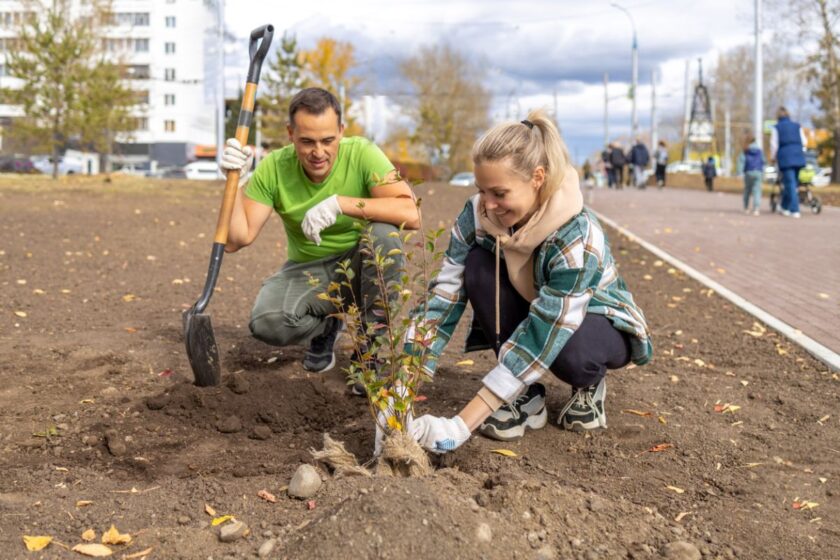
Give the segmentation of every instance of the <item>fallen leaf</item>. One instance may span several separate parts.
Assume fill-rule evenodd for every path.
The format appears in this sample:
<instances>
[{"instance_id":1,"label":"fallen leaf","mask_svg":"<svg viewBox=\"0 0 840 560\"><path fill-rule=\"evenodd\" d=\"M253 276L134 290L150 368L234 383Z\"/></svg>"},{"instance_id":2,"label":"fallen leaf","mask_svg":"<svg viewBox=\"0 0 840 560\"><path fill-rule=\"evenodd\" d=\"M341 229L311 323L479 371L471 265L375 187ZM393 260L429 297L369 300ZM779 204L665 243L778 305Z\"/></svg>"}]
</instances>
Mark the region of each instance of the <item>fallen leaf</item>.
<instances>
[{"instance_id":1,"label":"fallen leaf","mask_svg":"<svg viewBox=\"0 0 840 560\"><path fill-rule=\"evenodd\" d=\"M123 560L128 560L136 558L140 558L149 555L153 550L153 546L143 550L135 553L123 556Z\"/></svg>"},{"instance_id":2,"label":"fallen leaf","mask_svg":"<svg viewBox=\"0 0 840 560\"><path fill-rule=\"evenodd\" d=\"M23 311L14 311L14 314L19 317L21 318L25 318L27 317L27 313Z\"/></svg>"},{"instance_id":3,"label":"fallen leaf","mask_svg":"<svg viewBox=\"0 0 840 560\"><path fill-rule=\"evenodd\" d=\"M829 299L830 297L828 294L824 293L819 293L817 294L820 299Z\"/></svg>"},{"instance_id":4,"label":"fallen leaf","mask_svg":"<svg viewBox=\"0 0 840 560\"><path fill-rule=\"evenodd\" d=\"M765 334L767 329L759 322L754 322L751 330L744 330L743 332L750 335L754 337L760 337Z\"/></svg>"},{"instance_id":5,"label":"fallen leaf","mask_svg":"<svg viewBox=\"0 0 840 560\"><path fill-rule=\"evenodd\" d=\"M138 297L133 294L127 294L121 297L124 302L131 302L133 301Z\"/></svg>"},{"instance_id":6,"label":"fallen leaf","mask_svg":"<svg viewBox=\"0 0 840 560\"><path fill-rule=\"evenodd\" d=\"M798 501L798 498L793 502L792 506L794 510L806 510L813 509L819 506L819 504L815 502L807 500Z\"/></svg>"},{"instance_id":7,"label":"fallen leaf","mask_svg":"<svg viewBox=\"0 0 840 560\"><path fill-rule=\"evenodd\" d=\"M43 549L50 544L52 540L52 536L28 536L24 535L23 538L26 547L28 551L38 551Z\"/></svg>"},{"instance_id":8,"label":"fallen leaf","mask_svg":"<svg viewBox=\"0 0 840 560\"><path fill-rule=\"evenodd\" d=\"M95 403L94 399L90 398L86 398L79 401L79 404L93 404Z\"/></svg>"},{"instance_id":9,"label":"fallen leaf","mask_svg":"<svg viewBox=\"0 0 840 560\"><path fill-rule=\"evenodd\" d=\"M693 363L699 367L706 367L706 363L701 359L698 358L694 360Z\"/></svg>"},{"instance_id":10,"label":"fallen leaf","mask_svg":"<svg viewBox=\"0 0 840 560\"><path fill-rule=\"evenodd\" d=\"M422 402L427 400L428 398L427 396L423 395L418 395L414 397L414 401L417 402Z\"/></svg>"},{"instance_id":11,"label":"fallen leaf","mask_svg":"<svg viewBox=\"0 0 840 560\"><path fill-rule=\"evenodd\" d=\"M494 449L490 452L502 455L508 457L518 457L518 454L510 450L506 449Z\"/></svg>"},{"instance_id":12,"label":"fallen leaf","mask_svg":"<svg viewBox=\"0 0 840 560\"><path fill-rule=\"evenodd\" d=\"M728 403L723 404L716 404L714 408L715 412L722 413L733 413L741 409L741 406Z\"/></svg>"},{"instance_id":13,"label":"fallen leaf","mask_svg":"<svg viewBox=\"0 0 840 560\"><path fill-rule=\"evenodd\" d=\"M663 444L658 444L652 447L647 450L649 452L661 452L674 447L673 444L667 443L661 443Z\"/></svg>"},{"instance_id":14,"label":"fallen leaf","mask_svg":"<svg viewBox=\"0 0 840 560\"><path fill-rule=\"evenodd\" d=\"M685 490L681 488L675 486L667 485L665 488L673 491L678 494L682 494L686 491Z\"/></svg>"},{"instance_id":15,"label":"fallen leaf","mask_svg":"<svg viewBox=\"0 0 840 560\"><path fill-rule=\"evenodd\" d=\"M112 555L114 551L102 544L90 543L92 544L78 544L72 548L73 551L78 552L84 555L94 557L103 557Z\"/></svg>"},{"instance_id":16,"label":"fallen leaf","mask_svg":"<svg viewBox=\"0 0 840 560\"><path fill-rule=\"evenodd\" d=\"M212 520L211 523L212 526L217 526L235 518L231 515L222 515L224 516L217 517Z\"/></svg>"},{"instance_id":17,"label":"fallen leaf","mask_svg":"<svg viewBox=\"0 0 840 560\"><path fill-rule=\"evenodd\" d=\"M263 489L263 490L258 491L257 496L262 499L272 503L276 503L277 501L276 497L274 495Z\"/></svg>"},{"instance_id":18,"label":"fallen leaf","mask_svg":"<svg viewBox=\"0 0 840 560\"><path fill-rule=\"evenodd\" d=\"M81 538L83 540L89 542L95 540L96 536L96 532L92 529L87 529L82 533Z\"/></svg>"},{"instance_id":19,"label":"fallen leaf","mask_svg":"<svg viewBox=\"0 0 840 560\"><path fill-rule=\"evenodd\" d=\"M102 535L101 542L104 544L110 544L114 545L119 544L126 544L130 543L132 539L129 534L121 534L116 528L113 524L112 524L109 530Z\"/></svg>"},{"instance_id":20,"label":"fallen leaf","mask_svg":"<svg viewBox=\"0 0 840 560\"><path fill-rule=\"evenodd\" d=\"M212 517L216 517L217 513L215 509L210 506L209 504L205 504L205 512Z\"/></svg>"},{"instance_id":21,"label":"fallen leaf","mask_svg":"<svg viewBox=\"0 0 840 560\"><path fill-rule=\"evenodd\" d=\"M644 280L651 280L654 278L649 274L645 274L643 277Z\"/></svg>"},{"instance_id":22,"label":"fallen leaf","mask_svg":"<svg viewBox=\"0 0 840 560\"><path fill-rule=\"evenodd\" d=\"M622 413L631 414L643 417L649 417L653 415L651 412L631 409L624 409L626 410L621 410Z\"/></svg>"},{"instance_id":23,"label":"fallen leaf","mask_svg":"<svg viewBox=\"0 0 840 560\"><path fill-rule=\"evenodd\" d=\"M668 423L667 422L663 415L662 417L661 415L657 417L659 422L660 423L664 425Z\"/></svg>"},{"instance_id":24,"label":"fallen leaf","mask_svg":"<svg viewBox=\"0 0 840 560\"><path fill-rule=\"evenodd\" d=\"M471 359L466 359L456 363L455 365L460 366L470 366L474 365L474 361Z\"/></svg>"},{"instance_id":25,"label":"fallen leaf","mask_svg":"<svg viewBox=\"0 0 840 560\"><path fill-rule=\"evenodd\" d=\"M46 293L44 290L37 288L35 289L34 289L32 293L36 295L45 295Z\"/></svg>"},{"instance_id":26,"label":"fallen leaf","mask_svg":"<svg viewBox=\"0 0 840 560\"><path fill-rule=\"evenodd\" d=\"M172 369L168 368L167 368L162 371L158 373L158 376L167 378L172 376L171 375L174 373Z\"/></svg>"},{"instance_id":27,"label":"fallen leaf","mask_svg":"<svg viewBox=\"0 0 840 560\"><path fill-rule=\"evenodd\" d=\"M678 383L679 381L679 377L676 375L671 375L670 378L670 382L673 383Z\"/></svg>"},{"instance_id":28,"label":"fallen leaf","mask_svg":"<svg viewBox=\"0 0 840 560\"><path fill-rule=\"evenodd\" d=\"M692 514L692 512L681 512L674 518L675 522L679 522L685 517Z\"/></svg>"},{"instance_id":29,"label":"fallen leaf","mask_svg":"<svg viewBox=\"0 0 840 560\"><path fill-rule=\"evenodd\" d=\"M314 510L316 507L316 501L314 500L309 500L306 505L308 510Z\"/></svg>"},{"instance_id":30,"label":"fallen leaf","mask_svg":"<svg viewBox=\"0 0 840 560\"><path fill-rule=\"evenodd\" d=\"M819 479L820 483L824 484L826 483L828 479L824 477L819 477Z\"/></svg>"},{"instance_id":31,"label":"fallen leaf","mask_svg":"<svg viewBox=\"0 0 840 560\"><path fill-rule=\"evenodd\" d=\"M817 423L821 425L823 425L830 417L830 415L824 415L824 416L817 420Z\"/></svg>"},{"instance_id":32,"label":"fallen leaf","mask_svg":"<svg viewBox=\"0 0 840 560\"><path fill-rule=\"evenodd\" d=\"M129 333L132 334L137 332L137 329L133 327L125 327L125 329L124 330Z\"/></svg>"},{"instance_id":33,"label":"fallen leaf","mask_svg":"<svg viewBox=\"0 0 840 560\"><path fill-rule=\"evenodd\" d=\"M93 504L93 501L87 500L80 500L76 502L76 507L79 508L88 506Z\"/></svg>"},{"instance_id":34,"label":"fallen leaf","mask_svg":"<svg viewBox=\"0 0 840 560\"><path fill-rule=\"evenodd\" d=\"M745 387L749 384L749 381L743 380L742 381L741 379L740 384Z\"/></svg>"}]
</instances>

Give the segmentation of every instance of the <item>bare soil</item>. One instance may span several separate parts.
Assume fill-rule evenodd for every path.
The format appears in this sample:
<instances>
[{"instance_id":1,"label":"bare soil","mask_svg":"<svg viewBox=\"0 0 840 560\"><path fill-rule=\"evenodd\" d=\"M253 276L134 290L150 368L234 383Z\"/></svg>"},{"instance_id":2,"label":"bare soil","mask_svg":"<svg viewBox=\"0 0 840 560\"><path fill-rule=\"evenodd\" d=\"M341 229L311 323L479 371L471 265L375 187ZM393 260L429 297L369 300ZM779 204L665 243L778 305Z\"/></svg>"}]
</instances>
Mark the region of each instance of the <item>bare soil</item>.
<instances>
[{"instance_id":1,"label":"bare soil","mask_svg":"<svg viewBox=\"0 0 840 560\"><path fill-rule=\"evenodd\" d=\"M840 558L838 375L754 319L612 231L610 239L621 270L654 332L655 358L651 364L609 373L608 430L586 434L565 432L552 422L570 391L562 382L547 378L551 424L507 445L477 437L439 463L435 476L419 479L333 477L319 464L325 483L310 503L286 496L285 485L327 431L364 461L371 459L374 426L361 399L349 395L340 368L319 376L302 370L303 348L272 348L249 337L247 318L261 281L282 264L286 244L279 220L273 218L255 245L224 260L219 286L208 308L222 352L224 383L218 388L193 387L181 334L181 313L197 299L204 281L221 192L220 184L119 179L107 184L100 179L60 181L0 177L0 509L0 556L7 558L72 558L86 528L101 533L112 525L134 537L130 544L112 547L119 558L152 547L149 558L252 558L274 538L273 558L695 558L692 546L705 558ZM471 397L494 360L488 352L468 356L475 364L459 366L464 329L460 328L420 411L451 416ZM431 183L419 186L427 224L448 226L472 190ZM248 524L250 534L231 543L221 542L205 506ZM50 535L55 541L41 552L26 552L22 535ZM256 497L261 489L278 496L275 504ZM502 447L517 453L514 458L492 452Z\"/></svg>"}]
</instances>

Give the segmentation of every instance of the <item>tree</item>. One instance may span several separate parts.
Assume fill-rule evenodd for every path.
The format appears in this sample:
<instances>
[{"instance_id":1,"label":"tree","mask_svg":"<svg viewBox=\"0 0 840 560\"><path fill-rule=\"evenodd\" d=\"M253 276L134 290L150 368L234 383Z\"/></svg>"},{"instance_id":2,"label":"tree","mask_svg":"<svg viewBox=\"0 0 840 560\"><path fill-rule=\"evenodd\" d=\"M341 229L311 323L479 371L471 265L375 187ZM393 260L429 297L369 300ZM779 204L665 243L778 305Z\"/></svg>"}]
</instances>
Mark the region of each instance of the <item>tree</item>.
<instances>
[{"instance_id":1,"label":"tree","mask_svg":"<svg viewBox=\"0 0 840 560\"><path fill-rule=\"evenodd\" d=\"M724 112L729 108L733 154L737 151L747 136L754 133L760 143L763 136L763 131L753 131L753 105L754 47L750 45L741 45L722 53L711 73L709 90L714 114L716 145L720 149L724 147L725 124ZM808 93L802 87L803 77L801 64L789 51L784 44L774 41L764 46L764 87L762 114L771 117L780 105L803 107Z\"/></svg>"},{"instance_id":2,"label":"tree","mask_svg":"<svg viewBox=\"0 0 840 560\"><path fill-rule=\"evenodd\" d=\"M831 133L831 141L823 143L824 146L836 146L840 135L840 39L837 24L837 15L840 11L840 0L779 0L774 8L782 16L774 19L783 21L788 24L792 21L796 23L797 36L791 39L792 44L802 45L811 51L804 61L807 79L812 88L812 98L817 101L822 113L813 119L815 125L827 128ZM840 182L840 150L833 150L831 182Z\"/></svg>"},{"instance_id":3,"label":"tree","mask_svg":"<svg viewBox=\"0 0 840 560\"><path fill-rule=\"evenodd\" d=\"M259 111L260 125L264 142L268 144L270 148L278 148L288 143L286 128L290 100L295 93L306 86L306 80L303 75L303 68L302 57L297 45L295 36L288 36L284 33L274 59L269 62L264 76L262 90L259 100Z\"/></svg>"},{"instance_id":4,"label":"tree","mask_svg":"<svg viewBox=\"0 0 840 560\"><path fill-rule=\"evenodd\" d=\"M57 177L59 153L71 141L101 147L108 144L105 151L110 152L110 138L112 132L132 130L134 121L128 117L126 107L135 101L129 90L121 85L119 68L115 63L106 61L102 52L102 36L110 17L110 5L103 0L96 0L85 4L82 14L74 15L69 0L54 0L48 5L36 0L24 3L26 13L17 32L16 48L6 51L7 75L20 80L20 88L4 88L0 94L4 102L22 107L25 118L16 119L8 131L12 137L50 152L53 160L53 177Z\"/></svg>"},{"instance_id":5,"label":"tree","mask_svg":"<svg viewBox=\"0 0 840 560\"><path fill-rule=\"evenodd\" d=\"M450 171L470 168L470 149L477 137L489 124L490 92L483 84L485 73L482 67L471 63L462 55L447 45L424 47L414 56L403 61L400 66L401 73L413 87L415 95L409 102L407 109L415 127L413 140L426 148L433 163L443 163Z\"/></svg>"},{"instance_id":6,"label":"tree","mask_svg":"<svg viewBox=\"0 0 840 560\"><path fill-rule=\"evenodd\" d=\"M342 104L342 111L346 127L346 134L350 136L359 134L363 131L349 112L352 97L362 82L361 77L351 74L356 66L353 44L325 37L318 40L316 46L310 50L301 51L301 58L304 80L311 86L323 87L337 96Z\"/></svg>"}]
</instances>

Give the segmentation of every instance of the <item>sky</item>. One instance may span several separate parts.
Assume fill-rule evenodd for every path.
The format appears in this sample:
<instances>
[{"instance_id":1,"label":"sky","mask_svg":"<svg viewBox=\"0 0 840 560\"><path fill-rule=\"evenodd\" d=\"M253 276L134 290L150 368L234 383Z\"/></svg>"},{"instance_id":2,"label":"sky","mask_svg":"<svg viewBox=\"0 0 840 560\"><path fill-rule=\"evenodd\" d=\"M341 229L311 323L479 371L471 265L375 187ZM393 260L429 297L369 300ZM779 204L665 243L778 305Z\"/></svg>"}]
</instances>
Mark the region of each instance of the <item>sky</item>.
<instances>
[{"instance_id":1,"label":"sky","mask_svg":"<svg viewBox=\"0 0 840 560\"><path fill-rule=\"evenodd\" d=\"M610 0L386 0L323 0L319 2L240 0L226 2L225 23L227 32L238 39L226 45L226 86L229 94L235 94L247 72L247 37L252 29L271 22L277 38L285 32L296 35L301 48L311 48L321 36L353 42L360 71L367 77L363 92L375 97L369 104L370 136L380 141L401 118L398 103L406 88L397 78L399 62L427 44L448 44L488 70L486 86L493 93L492 120L523 119L531 108L544 107L553 112L556 100L558 122L572 155L578 162L600 149L604 140L604 72L609 74L608 128L610 138L630 137L631 103L627 96L631 79L631 51L634 26L638 45L638 81L637 112L640 133L649 133L651 126L651 79L655 71L658 120L683 113L686 60L690 61L691 79L696 81L699 57L706 72L717 60L718 54L738 45L753 44L753 0L625 0L617 2L626 12L612 6Z\"/></svg>"}]
</instances>

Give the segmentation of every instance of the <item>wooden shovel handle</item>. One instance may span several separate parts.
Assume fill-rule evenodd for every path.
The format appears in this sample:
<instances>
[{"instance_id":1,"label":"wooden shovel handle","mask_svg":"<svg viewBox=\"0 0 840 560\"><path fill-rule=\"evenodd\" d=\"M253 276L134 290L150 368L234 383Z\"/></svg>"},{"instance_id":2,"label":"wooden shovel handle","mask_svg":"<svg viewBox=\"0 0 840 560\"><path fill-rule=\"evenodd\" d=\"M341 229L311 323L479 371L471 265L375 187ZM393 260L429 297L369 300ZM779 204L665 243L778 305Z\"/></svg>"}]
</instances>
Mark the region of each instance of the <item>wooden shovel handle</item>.
<instances>
[{"instance_id":1,"label":"wooden shovel handle","mask_svg":"<svg viewBox=\"0 0 840 560\"><path fill-rule=\"evenodd\" d=\"M214 239L215 243L227 244L230 222L236 196L240 174L238 170L228 170L222 204L219 215ZM235 137L243 147L247 145L248 138L253 115L257 84L247 81L239 116Z\"/></svg>"}]
</instances>

